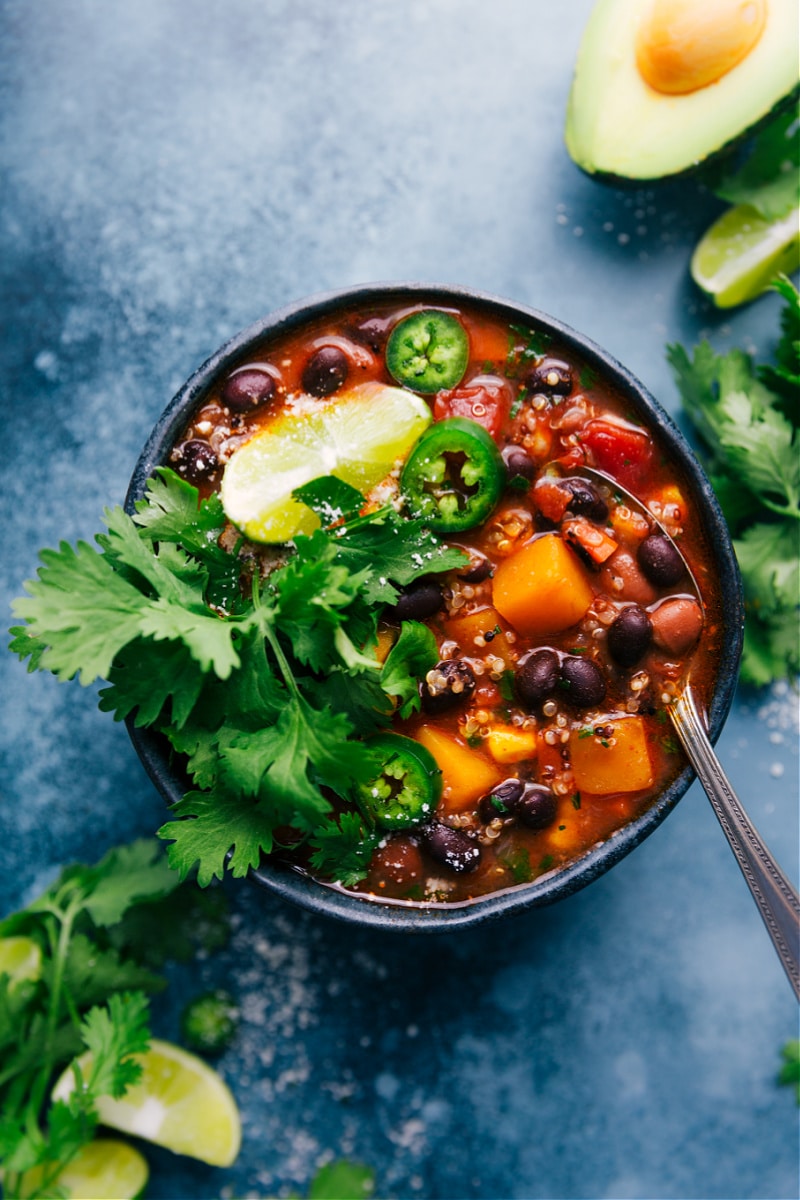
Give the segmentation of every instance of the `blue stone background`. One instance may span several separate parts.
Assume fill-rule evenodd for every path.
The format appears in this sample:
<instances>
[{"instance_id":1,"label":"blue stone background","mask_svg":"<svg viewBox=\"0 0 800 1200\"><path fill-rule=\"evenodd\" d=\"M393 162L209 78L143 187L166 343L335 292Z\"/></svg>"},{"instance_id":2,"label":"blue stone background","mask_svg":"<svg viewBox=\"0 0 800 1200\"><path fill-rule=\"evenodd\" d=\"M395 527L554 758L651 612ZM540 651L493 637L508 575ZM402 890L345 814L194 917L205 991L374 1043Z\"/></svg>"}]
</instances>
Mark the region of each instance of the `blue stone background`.
<instances>
[{"instance_id":1,"label":"blue stone background","mask_svg":"<svg viewBox=\"0 0 800 1200\"><path fill-rule=\"evenodd\" d=\"M766 358L775 344L780 303L773 295L734 313L718 313L699 296L687 274L691 247L722 206L691 181L625 191L603 186L581 175L563 151L562 128L572 66L591 0L554 4L512 0L225 0L4 0L0 13L3 470L2 611L36 569L38 548L94 535L104 506L121 501L138 452L157 416L185 377L224 340L273 308L312 293L367 280L416 279L471 285L546 311L588 334L629 366L673 413L679 402L663 353L666 342L710 339L720 351L739 344ZM797 1034L796 1003L704 794L696 784L663 826L608 876L561 904L472 931L419 940L351 929L304 913L243 883L229 889L234 930L227 950L174 971L170 989L153 1009L156 1032L174 1039L181 1004L212 983L230 986L243 1010L239 1038L219 1063L242 1108L245 1140L236 1166L224 1172L150 1149L150 1198L267 1197L303 1191L319 1163L346 1154L375 1166L380 1198L775 1198L797 1196L797 1111L790 1090L776 1086L780 1045ZM0 914L26 903L66 860L96 858L114 843L154 832L165 814L121 727L97 711L95 691L33 675L7 653L0 659L2 810ZM717 750L762 834L795 882L798 870L796 696L780 688L740 694Z\"/></svg>"}]
</instances>

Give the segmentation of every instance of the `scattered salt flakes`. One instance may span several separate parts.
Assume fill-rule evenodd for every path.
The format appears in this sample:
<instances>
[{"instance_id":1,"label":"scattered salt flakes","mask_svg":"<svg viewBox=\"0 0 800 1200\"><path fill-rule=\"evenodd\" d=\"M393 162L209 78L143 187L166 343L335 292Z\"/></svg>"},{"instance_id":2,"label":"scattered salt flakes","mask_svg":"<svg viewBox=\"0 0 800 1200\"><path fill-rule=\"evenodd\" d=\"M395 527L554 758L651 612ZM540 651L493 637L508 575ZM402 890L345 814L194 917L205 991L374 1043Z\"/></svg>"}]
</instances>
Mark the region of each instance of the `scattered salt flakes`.
<instances>
[{"instance_id":1,"label":"scattered salt flakes","mask_svg":"<svg viewBox=\"0 0 800 1200\"><path fill-rule=\"evenodd\" d=\"M383 980L388 977L388 967L383 963L372 958L363 951L359 950L353 954L353 963L367 974L377 979Z\"/></svg>"},{"instance_id":2,"label":"scattered salt flakes","mask_svg":"<svg viewBox=\"0 0 800 1200\"><path fill-rule=\"evenodd\" d=\"M357 1084L352 1079L345 1081L331 1081L323 1082L320 1086L320 1090L328 1092L335 1101L339 1102L352 1099L357 1094L358 1088Z\"/></svg>"},{"instance_id":3,"label":"scattered salt flakes","mask_svg":"<svg viewBox=\"0 0 800 1200\"><path fill-rule=\"evenodd\" d=\"M54 382L58 378L59 368L59 360L55 353L49 350L42 350L34 357L34 367L44 375L50 382Z\"/></svg>"},{"instance_id":4,"label":"scattered salt flakes","mask_svg":"<svg viewBox=\"0 0 800 1200\"><path fill-rule=\"evenodd\" d=\"M579 226L575 226L572 232L575 237L582 237L584 233L583 227Z\"/></svg>"},{"instance_id":5,"label":"scattered salt flakes","mask_svg":"<svg viewBox=\"0 0 800 1200\"><path fill-rule=\"evenodd\" d=\"M783 776L785 768L783 763L775 762L770 767L769 772L772 777L777 779Z\"/></svg>"},{"instance_id":6,"label":"scattered salt flakes","mask_svg":"<svg viewBox=\"0 0 800 1200\"><path fill-rule=\"evenodd\" d=\"M389 1139L396 1145L412 1154L419 1155L424 1151L426 1144L426 1126L423 1120L416 1117L412 1117L403 1122L395 1129L388 1132Z\"/></svg>"},{"instance_id":7,"label":"scattered salt flakes","mask_svg":"<svg viewBox=\"0 0 800 1200\"><path fill-rule=\"evenodd\" d=\"M767 727L772 730L787 731L796 734L800 731L800 696L796 690L790 687L786 680L781 680L772 685L767 702L758 709L758 718L766 723Z\"/></svg>"},{"instance_id":8,"label":"scattered salt flakes","mask_svg":"<svg viewBox=\"0 0 800 1200\"><path fill-rule=\"evenodd\" d=\"M623 232L618 235L617 240L618 244L625 245L629 243L631 239L629 234Z\"/></svg>"},{"instance_id":9,"label":"scattered salt flakes","mask_svg":"<svg viewBox=\"0 0 800 1200\"><path fill-rule=\"evenodd\" d=\"M784 737L782 732L778 731L772 731L769 736L769 740L771 744L778 745L784 743Z\"/></svg>"},{"instance_id":10,"label":"scattered salt flakes","mask_svg":"<svg viewBox=\"0 0 800 1200\"><path fill-rule=\"evenodd\" d=\"M565 214L561 213L556 216L556 222L560 225L568 225L568 218Z\"/></svg>"},{"instance_id":11,"label":"scattered salt flakes","mask_svg":"<svg viewBox=\"0 0 800 1200\"><path fill-rule=\"evenodd\" d=\"M308 1164L310 1157L319 1154L320 1149L318 1141L305 1131L299 1129L294 1135L290 1144L290 1152L283 1165L282 1173L291 1177L302 1178L309 1176Z\"/></svg>"},{"instance_id":12,"label":"scattered salt flakes","mask_svg":"<svg viewBox=\"0 0 800 1200\"><path fill-rule=\"evenodd\" d=\"M416 1024L412 1024L407 1027L406 1032L407 1037L412 1038L416 1038L419 1034L419 1028Z\"/></svg>"}]
</instances>

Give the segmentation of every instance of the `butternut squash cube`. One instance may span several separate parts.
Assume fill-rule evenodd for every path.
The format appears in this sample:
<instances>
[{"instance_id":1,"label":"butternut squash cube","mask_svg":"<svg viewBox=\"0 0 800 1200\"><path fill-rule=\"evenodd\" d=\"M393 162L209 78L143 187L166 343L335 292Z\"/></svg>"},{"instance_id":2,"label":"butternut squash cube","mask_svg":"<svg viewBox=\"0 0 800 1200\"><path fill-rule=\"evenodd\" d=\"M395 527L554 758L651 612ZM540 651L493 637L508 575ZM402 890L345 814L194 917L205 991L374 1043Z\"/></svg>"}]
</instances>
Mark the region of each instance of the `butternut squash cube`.
<instances>
[{"instance_id":1,"label":"butternut squash cube","mask_svg":"<svg viewBox=\"0 0 800 1200\"><path fill-rule=\"evenodd\" d=\"M454 639L466 654L480 657L487 653L491 653L503 659L506 666L512 665L510 648L504 632L494 633L499 626L500 618L494 607L486 607L470 614L452 619L445 624L446 637ZM484 637L488 633L492 635L483 647L475 644L475 637Z\"/></svg>"},{"instance_id":2,"label":"butternut squash cube","mask_svg":"<svg viewBox=\"0 0 800 1200\"><path fill-rule=\"evenodd\" d=\"M497 763L506 764L535 759L538 750L536 730L531 729L523 730L511 726L501 727L491 729L486 739L488 751Z\"/></svg>"},{"instance_id":3,"label":"butternut squash cube","mask_svg":"<svg viewBox=\"0 0 800 1200\"><path fill-rule=\"evenodd\" d=\"M498 565L493 581L493 601L497 611L519 632L530 637L543 637L563 631L580 621L592 603L594 593L585 570L576 555L556 533L541 535Z\"/></svg>"},{"instance_id":4,"label":"butternut squash cube","mask_svg":"<svg viewBox=\"0 0 800 1200\"><path fill-rule=\"evenodd\" d=\"M476 801L504 778L503 773L477 751L470 748L462 741L431 726L422 726L415 732L415 738L432 753L442 773L443 791L440 806L446 813L456 813L472 808Z\"/></svg>"},{"instance_id":5,"label":"butternut squash cube","mask_svg":"<svg viewBox=\"0 0 800 1200\"><path fill-rule=\"evenodd\" d=\"M593 731L575 730L570 735L569 746L575 785L579 791L601 795L614 793L638 791L652 786L654 777L642 718L631 716L603 722L604 730L611 728L611 736L598 736Z\"/></svg>"}]
</instances>

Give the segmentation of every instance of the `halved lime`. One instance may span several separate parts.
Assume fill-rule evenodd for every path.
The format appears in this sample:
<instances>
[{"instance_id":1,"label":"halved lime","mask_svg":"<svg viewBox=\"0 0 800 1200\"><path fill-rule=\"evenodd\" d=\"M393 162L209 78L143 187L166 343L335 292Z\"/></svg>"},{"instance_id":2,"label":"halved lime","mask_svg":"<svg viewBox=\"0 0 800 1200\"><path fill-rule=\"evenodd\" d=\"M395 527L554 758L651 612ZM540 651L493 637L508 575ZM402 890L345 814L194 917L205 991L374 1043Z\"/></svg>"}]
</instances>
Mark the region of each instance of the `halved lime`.
<instances>
[{"instance_id":1,"label":"halved lime","mask_svg":"<svg viewBox=\"0 0 800 1200\"><path fill-rule=\"evenodd\" d=\"M10 988L25 980L36 980L40 978L42 966L42 956L40 947L36 942L26 936L13 936L0 939L0 976L6 973L10 978Z\"/></svg>"},{"instance_id":2,"label":"halved lime","mask_svg":"<svg viewBox=\"0 0 800 1200\"><path fill-rule=\"evenodd\" d=\"M61 1171L51 1186L65 1189L70 1200L135 1200L143 1191L149 1176L148 1164L139 1152L125 1143L112 1139L98 1139L80 1148L75 1157ZM20 1194L24 1196L39 1193L44 1179L51 1174L45 1167L34 1167L21 1176ZM49 1187L46 1194L53 1195Z\"/></svg>"},{"instance_id":3,"label":"halved lime","mask_svg":"<svg viewBox=\"0 0 800 1200\"><path fill-rule=\"evenodd\" d=\"M422 398L406 390L370 381L338 394L335 399L311 412L286 413L235 451L224 469L220 492L223 507L228 518L252 540L267 543L285 542L299 533L309 533L319 525L319 519L308 507L290 498L292 491L320 476L333 475L365 493L386 478L398 460L402 461L432 420L431 410Z\"/></svg>"},{"instance_id":4,"label":"halved lime","mask_svg":"<svg viewBox=\"0 0 800 1200\"><path fill-rule=\"evenodd\" d=\"M142 1075L138 1083L128 1089L121 1100L102 1095L97 1102L98 1114L103 1125L163 1146L175 1153L190 1156L212 1165L229 1166L238 1154L241 1138L241 1125L237 1105L230 1091L219 1075L202 1060L173 1044L153 1039L147 1052L138 1059L142 1065ZM58 1081L53 1092L54 1099L64 1099L74 1090L75 1082L71 1068L67 1068ZM91 1056L88 1051L77 1060L84 1074L91 1068Z\"/></svg>"},{"instance_id":5,"label":"halved lime","mask_svg":"<svg viewBox=\"0 0 800 1200\"><path fill-rule=\"evenodd\" d=\"M708 230L696 247L691 262L691 275L702 290L711 296L716 306L723 308L732 307L755 298L765 290L779 273L792 273L800 264L800 210L794 208L784 218L768 220L750 205L742 204L728 209Z\"/></svg>"}]
</instances>

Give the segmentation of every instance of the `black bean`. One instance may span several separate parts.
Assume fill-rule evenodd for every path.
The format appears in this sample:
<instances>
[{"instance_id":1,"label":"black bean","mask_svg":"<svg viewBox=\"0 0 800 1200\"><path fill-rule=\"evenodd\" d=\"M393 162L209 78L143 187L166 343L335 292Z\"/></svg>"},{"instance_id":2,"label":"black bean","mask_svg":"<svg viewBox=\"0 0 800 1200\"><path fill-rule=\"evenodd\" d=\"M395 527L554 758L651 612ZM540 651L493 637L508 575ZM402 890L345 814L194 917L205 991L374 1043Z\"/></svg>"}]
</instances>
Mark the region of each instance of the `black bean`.
<instances>
[{"instance_id":1,"label":"black bean","mask_svg":"<svg viewBox=\"0 0 800 1200\"><path fill-rule=\"evenodd\" d=\"M502 452L502 457L505 464L509 481L513 482L520 479L530 482L535 478L537 471L536 464L522 446L511 444L505 447Z\"/></svg>"},{"instance_id":2,"label":"black bean","mask_svg":"<svg viewBox=\"0 0 800 1200\"><path fill-rule=\"evenodd\" d=\"M569 365L560 360L550 357L545 357L527 377L526 382L528 389L537 393L551 395L568 395L572 389L572 374Z\"/></svg>"},{"instance_id":3,"label":"black bean","mask_svg":"<svg viewBox=\"0 0 800 1200\"><path fill-rule=\"evenodd\" d=\"M221 397L223 404L233 412L242 413L253 409L265 403L274 396L276 388L275 378L268 372L254 367L240 369L228 377L223 388Z\"/></svg>"},{"instance_id":4,"label":"black bean","mask_svg":"<svg viewBox=\"0 0 800 1200\"><path fill-rule=\"evenodd\" d=\"M436 861L459 873L467 873L476 869L480 862L481 854L480 847L471 835L463 830L453 828L439 822L433 822L423 830L422 841L430 856Z\"/></svg>"},{"instance_id":5,"label":"black bean","mask_svg":"<svg viewBox=\"0 0 800 1200\"><path fill-rule=\"evenodd\" d=\"M590 708L601 704L606 695L606 682L601 670L594 661L577 656L565 656L561 665L561 678L560 687L563 687L563 694L568 703L577 708Z\"/></svg>"},{"instance_id":6,"label":"black bean","mask_svg":"<svg viewBox=\"0 0 800 1200\"><path fill-rule=\"evenodd\" d=\"M210 444L200 439L193 439L186 442L180 447L177 465L178 473L194 484L198 484L209 478L212 473L218 469L219 463L217 456Z\"/></svg>"},{"instance_id":7,"label":"black bean","mask_svg":"<svg viewBox=\"0 0 800 1200\"><path fill-rule=\"evenodd\" d=\"M479 551L472 548L466 548L469 555L469 563L458 572L458 578L468 583L479 583L485 581L492 573L493 567L490 559Z\"/></svg>"},{"instance_id":8,"label":"black bean","mask_svg":"<svg viewBox=\"0 0 800 1200\"><path fill-rule=\"evenodd\" d=\"M419 690L422 706L425 712L432 715L448 711L463 703L471 697L475 690L476 680L472 668L464 659L450 659L439 662L419 685ZM432 677L433 683L429 682L428 676Z\"/></svg>"},{"instance_id":9,"label":"black bean","mask_svg":"<svg viewBox=\"0 0 800 1200\"><path fill-rule=\"evenodd\" d=\"M531 829L543 829L551 825L556 818L558 806L557 798L551 789L542 784L526 782L521 795L516 801L513 808L513 812L521 824Z\"/></svg>"},{"instance_id":10,"label":"black bean","mask_svg":"<svg viewBox=\"0 0 800 1200\"><path fill-rule=\"evenodd\" d=\"M571 499L567 506L568 510L576 515L582 515L599 522L605 521L609 512L608 505L597 488L590 482L579 477L574 477L561 480L563 486L571 493Z\"/></svg>"},{"instance_id":11,"label":"black bean","mask_svg":"<svg viewBox=\"0 0 800 1200\"><path fill-rule=\"evenodd\" d=\"M685 569L680 553L668 537L660 533L652 533L641 542L637 554L638 563L648 580L658 586L672 586L678 583L684 575Z\"/></svg>"},{"instance_id":12,"label":"black bean","mask_svg":"<svg viewBox=\"0 0 800 1200\"><path fill-rule=\"evenodd\" d=\"M632 604L624 609L616 618L608 629L607 644L611 656L621 667L631 667L641 659L651 644L653 632L652 623L646 611L636 604Z\"/></svg>"},{"instance_id":13,"label":"black bean","mask_svg":"<svg viewBox=\"0 0 800 1200\"><path fill-rule=\"evenodd\" d=\"M415 582L402 589L396 602L387 613L387 617L397 620L421 620L434 614L442 608L444 601L442 586L434 580L426 578Z\"/></svg>"},{"instance_id":14,"label":"black bean","mask_svg":"<svg viewBox=\"0 0 800 1200\"><path fill-rule=\"evenodd\" d=\"M338 346L323 346L313 354L304 367L302 378L302 386L306 392L321 397L331 395L341 387L347 377L348 371L348 358Z\"/></svg>"},{"instance_id":15,"label":"black bean","mask_svg":"<svg viewBox=\"0 0 800 1200\"><path fill-rule=\"evenodd\" d=\"M385 347L391 322L390 320L373 317L365 320L358 324L353 333L358 340L364 343L377 353L381 353Z\"/></svg>"},{"instance_id":16,"label":"black bean","mask_svg":"<svg viewBox=\"0 0 800 1200\"><path fill-rule=\"evenodd\" d=\"M486 824L499 817L510 815L514 812L516 803L522 796L526 785L522 780L512 777L498 784L480 799L478 809L481 820Z\"/></svg>"},{"instance_id":17,"label":"black bean","mask_svg":"<svg viewBox=\"0 0 800 1200\"><path fill-rule=\"evenodd\" d=\"M533 706L542 702L554 693L559 683L559 660L557 654L552 649L541 649L532 652L521 659L515 671L514 684L517 696L526 705Z\"/></svg>"}]
</instances>

